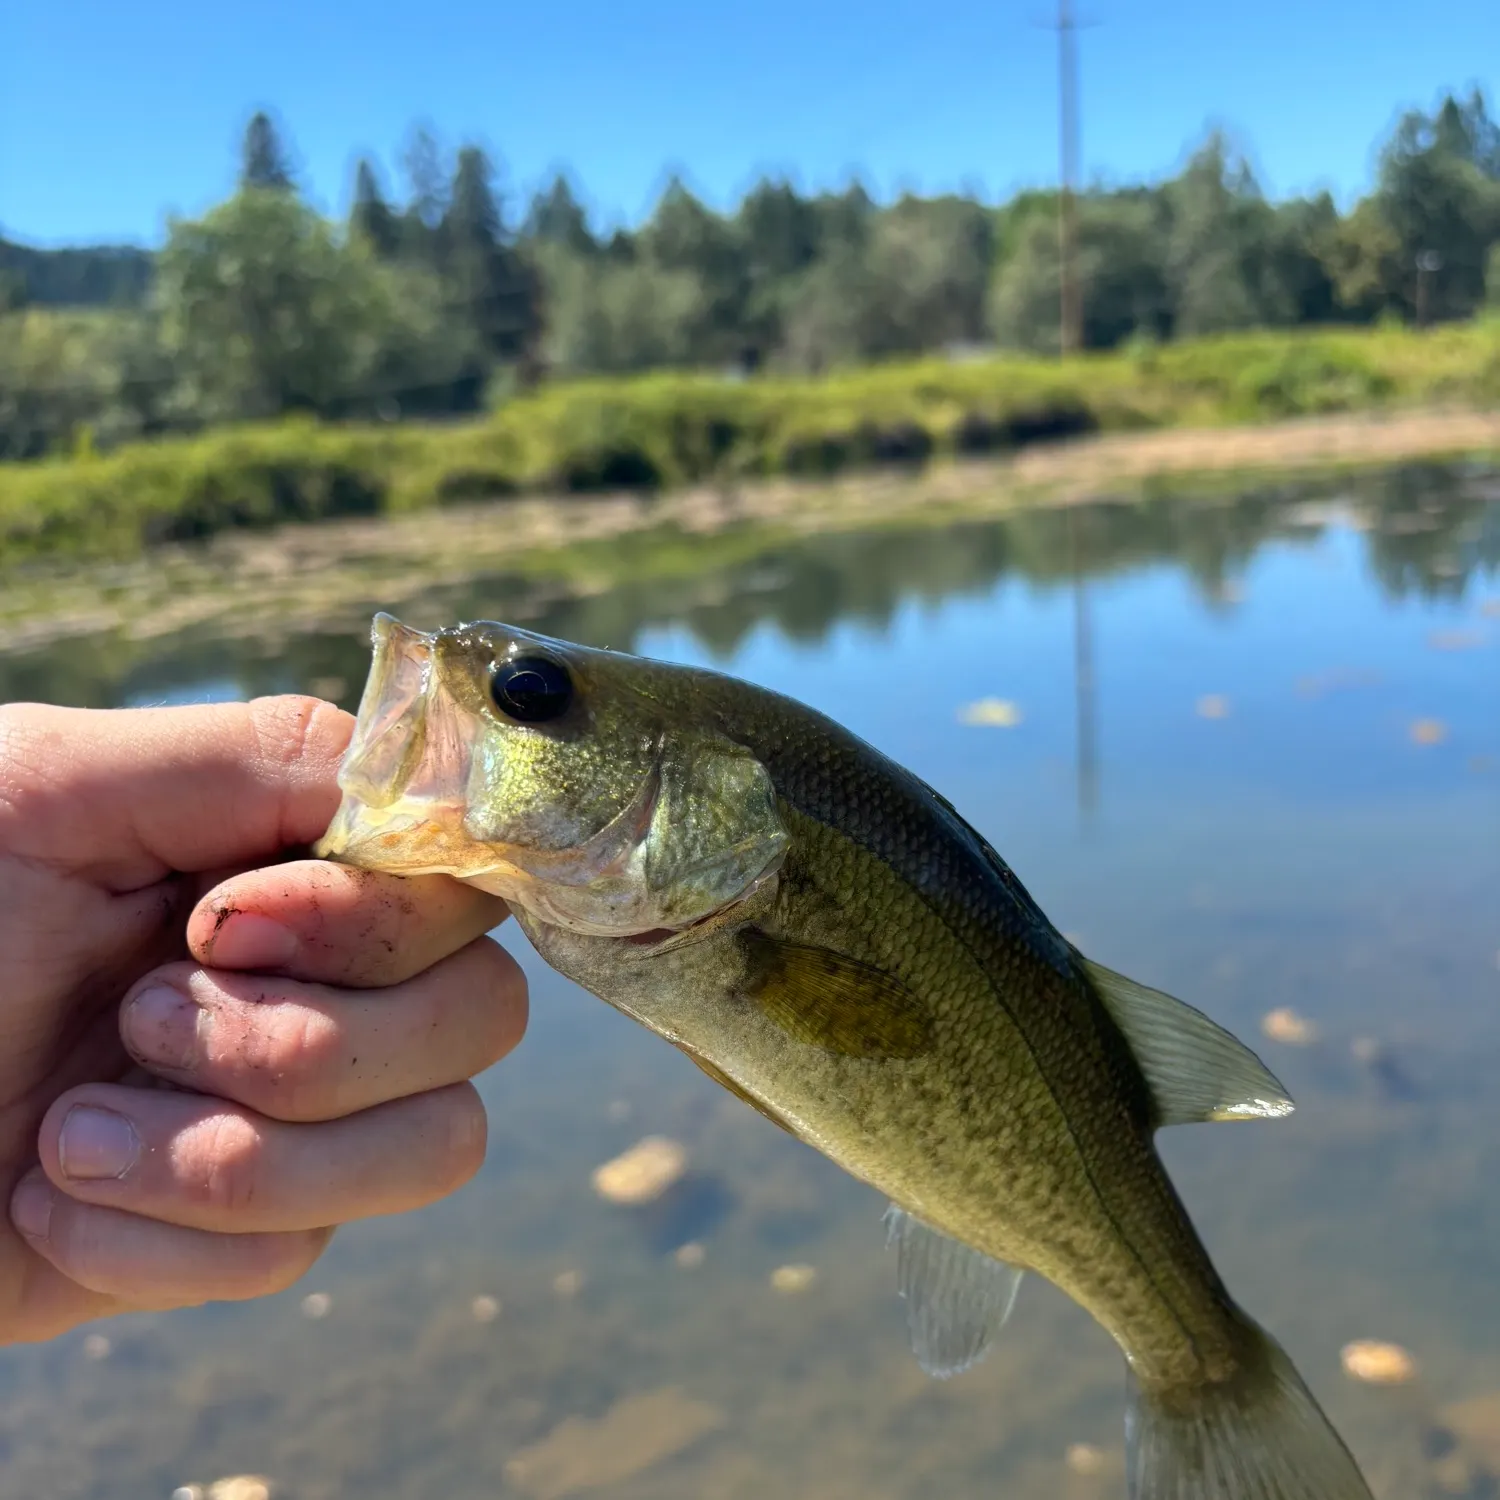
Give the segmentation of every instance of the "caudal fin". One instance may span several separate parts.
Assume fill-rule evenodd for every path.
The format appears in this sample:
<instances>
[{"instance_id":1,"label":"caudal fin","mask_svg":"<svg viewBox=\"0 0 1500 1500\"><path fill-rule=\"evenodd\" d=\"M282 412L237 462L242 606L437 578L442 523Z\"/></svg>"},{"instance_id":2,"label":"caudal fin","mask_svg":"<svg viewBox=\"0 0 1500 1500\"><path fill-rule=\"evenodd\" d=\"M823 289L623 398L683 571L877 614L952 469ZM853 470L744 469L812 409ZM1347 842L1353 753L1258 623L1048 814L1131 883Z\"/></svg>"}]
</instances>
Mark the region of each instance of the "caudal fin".
<instances>
[{"instance_id":1,"label":"caudal fin","mask_svg":"<svg viewBox=\"0 0 1500 1500\"><path fill-rule=\"evenodd\" d=\"M1250 1325L1257 1350L1232 1379L1187 1393L1179 1389L1157 1394L1131 1377L1127 1420L1128 1492L1131 1500L1371 1500L1371 1493L1355 1462L1285 1354L1275 1342Z\"/></svg>"}]
</instances>

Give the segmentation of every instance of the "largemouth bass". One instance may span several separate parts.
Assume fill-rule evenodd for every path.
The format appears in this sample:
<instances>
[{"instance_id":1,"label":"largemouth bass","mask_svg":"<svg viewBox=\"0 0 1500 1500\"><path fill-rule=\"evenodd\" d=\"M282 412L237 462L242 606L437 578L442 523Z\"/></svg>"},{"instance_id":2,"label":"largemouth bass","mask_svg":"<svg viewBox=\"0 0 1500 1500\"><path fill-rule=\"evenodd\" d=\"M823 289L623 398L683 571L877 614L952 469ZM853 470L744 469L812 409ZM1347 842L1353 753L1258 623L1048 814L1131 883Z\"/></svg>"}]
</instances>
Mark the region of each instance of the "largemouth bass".
<instances>
[{"instance_id":1,"label":"largemouth bass","mask_svg":"<svg viewBox=\"0 0 1500 1500\"><path fill-rule=\"evenodd\" d=\"M1370 1500L1358 1469L1283 1351L1229 1297L1166 1174L1152 1142L1159 1127L1195 1121L1275 1118L1293 1109L1284 1089L1249 1050L1197 1010L1092 963L1056 931L997 852L926 784L812 708L721 674L568 644L491 622L425 634L377 615L372 667L341 776L342 802L317 854L398 874L444 872L504 897L545 961L675 1045L726 1089L890 1199L889 1230L915 1354L930 1373L949 1376L979 1360L1006 1320L1024 1270L1041 1274L1086 1308L1118 1342L1129 1366L1128 1483L1132 1500Z\"/></svg>"}]
</instances>

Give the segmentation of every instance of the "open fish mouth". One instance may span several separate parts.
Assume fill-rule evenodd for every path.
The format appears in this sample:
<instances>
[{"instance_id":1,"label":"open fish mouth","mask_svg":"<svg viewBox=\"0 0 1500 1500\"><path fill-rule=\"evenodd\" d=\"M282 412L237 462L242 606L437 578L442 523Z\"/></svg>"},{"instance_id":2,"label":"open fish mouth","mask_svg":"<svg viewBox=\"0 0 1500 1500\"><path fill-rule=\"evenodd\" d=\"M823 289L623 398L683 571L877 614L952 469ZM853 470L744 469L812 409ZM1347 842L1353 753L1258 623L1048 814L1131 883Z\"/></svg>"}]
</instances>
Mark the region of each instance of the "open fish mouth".
<instances>
[{"instance_id":1,"label":"open fish mouth","mask_svg":"<svg viewBox=\"0 0 1500 1500\"><path fill-rule=\"evenodd\" d=\"M313 851L317 857L403 874L444 873L467 879L498 862L496 849L476 843L465 830L465 801L477 727L434 682L436 634L411 629L387 613L378 613L372 625L372 660L351 740L337 778L343 795L336 815Z\"/></svg>"}]
</instances>

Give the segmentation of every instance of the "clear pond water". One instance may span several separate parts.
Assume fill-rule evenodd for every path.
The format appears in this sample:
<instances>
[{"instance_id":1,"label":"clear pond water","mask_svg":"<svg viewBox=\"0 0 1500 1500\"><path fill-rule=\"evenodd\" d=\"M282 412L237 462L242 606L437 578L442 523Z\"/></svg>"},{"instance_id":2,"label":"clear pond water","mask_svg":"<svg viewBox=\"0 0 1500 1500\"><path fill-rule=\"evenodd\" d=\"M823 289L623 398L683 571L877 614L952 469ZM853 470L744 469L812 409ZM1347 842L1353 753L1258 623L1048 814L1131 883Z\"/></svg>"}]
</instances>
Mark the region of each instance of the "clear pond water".
<instances>
[{"instance_id":1,"label":"clear pond water","mask_svg":"<svg viewBox=\"0 0 1500 1500\"><path fill-rule=\"evenodd\" d=\"M1195 1003L1254 1043L1298 1098L1298 1114L1279 1124L1175 1130L1162 1140L1169 1167L1232 1289L1287 1345L1385 1496L1494 1495L1500 1466L1500 540L1500 481L1482 469L1425 467L1348 482L943 526L893 525L794 540L745 534L726 563L723 538L635 537L634 557L669 544L688 564L578 597L503 575L424 599L409 621L428 628L459 617L506 618L563 636L724 668L820 706L929 780L990 837L1058 925L1095 958ZM241 1472L266 1475L284 1500L452 1500L589 1495L605 1500L951 1500L1122 1497L1123 1363L1102 1332L1035 1278L990 1360L953 1382L928 1381L908 1353L877 1197L713 1086L682 1056L543 968L512 926L499 934L520 952L533 984L533 1027L522 1048L480 1081L492 1117L490 1159L474 1184L431 1211L346 1228L306 1283L261 1303L124 1319L0 1356L0 1492L58 1500L165 1500L178 1487ZM306 687L354 704L368 655L359 631L276 638L271 600L264 634L78 638L0 659L0 696L103 705L207 699ZM693 1177L661 1212L632 1215L593 1194L591 1169L651 1133L684 1143ZM1366 1336L1399 1342L1419 1360L1419 1380L1393 1390L1357 1385L1340 1370L1340 1348ZM1262 1034L1264 1015L1292 1009L1316 1034L1298 1045ZM772 1285L784 1266L812 1268L799 1291Z\"/></svg>"}]
</instances>

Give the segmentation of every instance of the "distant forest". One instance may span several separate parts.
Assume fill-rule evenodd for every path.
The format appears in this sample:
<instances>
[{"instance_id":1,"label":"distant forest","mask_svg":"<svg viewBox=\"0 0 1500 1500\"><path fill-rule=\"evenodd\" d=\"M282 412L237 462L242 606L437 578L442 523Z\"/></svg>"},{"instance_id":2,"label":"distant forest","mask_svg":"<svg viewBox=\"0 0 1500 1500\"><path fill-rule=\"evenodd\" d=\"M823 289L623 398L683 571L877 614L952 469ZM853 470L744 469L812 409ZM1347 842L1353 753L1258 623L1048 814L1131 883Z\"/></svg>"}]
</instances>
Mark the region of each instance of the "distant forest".
<instances>
[{"instance_id":1,"label":"distant forest","mask_svg":"<svg viewBox=\"0 0 1500 1500\"><path fill-rule=\"evenodd\" d=\"M506 200L493 163L473 144L450 152L423 129L412 132L394 193L373 158L358 162L349 219L332 223L304 201L279 127L263 112L247 125L235 194L199 219L173 222L163 248L32 249L0 240L0 457L29 457L66 446L300 411L331 418L440 417L474 411L544 379L674 368L811 373L889 358L990 348L1057 353L1059 324L1057 195L1030 190L998 206L955 195L876 202L859 186L804 195L785 181L763 180L723 215L673 179L644 224L607 230L591 222L570 179L560 174L524 205ZM1093 350L1254 327L1465 319L1500 303L1500 130L1479 91L1403 116L1381 148L1373 190L1343 214L1329 195L1270 202L1230 140L1211 133L1168 180L1081 193L1077 218L1084 343Z\"/></svg>"}]
</instances>

